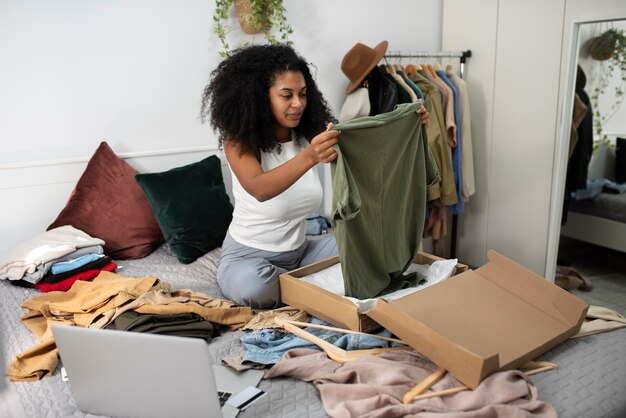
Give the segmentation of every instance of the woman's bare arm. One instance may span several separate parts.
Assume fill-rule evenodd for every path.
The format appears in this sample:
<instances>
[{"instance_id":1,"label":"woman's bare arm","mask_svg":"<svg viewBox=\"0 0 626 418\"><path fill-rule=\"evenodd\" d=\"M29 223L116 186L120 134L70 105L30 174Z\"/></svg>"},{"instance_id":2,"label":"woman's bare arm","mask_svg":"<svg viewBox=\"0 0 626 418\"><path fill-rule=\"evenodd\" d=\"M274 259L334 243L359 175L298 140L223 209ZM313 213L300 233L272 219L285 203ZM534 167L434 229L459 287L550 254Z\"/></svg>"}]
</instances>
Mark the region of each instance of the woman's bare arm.
<instances>
[{"instance_id":1,"label":"woman's bare arm","mask_svg":"<svg viewBox=\"0 0 626 418\"><path fill-rule=\"evenodd\" d=\"M317 135L305 149L289 161L269 171L264 171L256 155L251 151L241 152L239 146L234 140L224 140L224 152L232 170L242 186L247 192L261 202L272 198L283 192L296 182L307 171L320 162L327 163L333 161L337 156L332 146L337 143L338 131L327 130Z\"/></svg>"}]
</instances>

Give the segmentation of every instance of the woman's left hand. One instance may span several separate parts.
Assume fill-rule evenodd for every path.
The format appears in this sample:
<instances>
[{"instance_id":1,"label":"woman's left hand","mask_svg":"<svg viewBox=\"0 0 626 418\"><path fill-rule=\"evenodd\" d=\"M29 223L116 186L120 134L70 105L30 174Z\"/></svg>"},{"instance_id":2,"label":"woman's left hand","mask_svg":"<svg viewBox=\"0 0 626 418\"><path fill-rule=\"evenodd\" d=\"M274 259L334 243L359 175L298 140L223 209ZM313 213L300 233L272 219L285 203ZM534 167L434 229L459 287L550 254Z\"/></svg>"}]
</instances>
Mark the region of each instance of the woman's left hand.
<instances>
[{"instance_id":1,"label":"woman's left hand","mask_svg":"<svg viewBox=\"0 0 626 418\"><path fill-rule=\"evenodd\" d=\"M423 105L419 108L418 112L421 114L421 122L424 127L428 128L429 126L430 121L429 118L430 114L429 113Z\"/></svg>"}]
</instances>

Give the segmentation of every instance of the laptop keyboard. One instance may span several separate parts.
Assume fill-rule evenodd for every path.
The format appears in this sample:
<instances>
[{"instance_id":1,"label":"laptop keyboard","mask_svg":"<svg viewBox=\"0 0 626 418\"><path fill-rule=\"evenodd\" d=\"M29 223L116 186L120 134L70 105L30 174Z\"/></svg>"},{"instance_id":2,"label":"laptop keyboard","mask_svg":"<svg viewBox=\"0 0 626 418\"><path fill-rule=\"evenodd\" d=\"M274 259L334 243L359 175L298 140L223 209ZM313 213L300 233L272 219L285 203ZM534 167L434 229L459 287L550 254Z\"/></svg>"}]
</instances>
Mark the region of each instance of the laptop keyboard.
<instances>
[{"instance_id":1,"label":"laptop keyboard","mask_svg":"<svg viewBox=\"0 0 626 418\"><path fill-rule=\"evenodd\" d=\"M232 394L231 392L219 391L218 392L218 396L220 404L220 406L224 406L224 405L228 399L229 399Z\"/></svg>"}]
</instances>

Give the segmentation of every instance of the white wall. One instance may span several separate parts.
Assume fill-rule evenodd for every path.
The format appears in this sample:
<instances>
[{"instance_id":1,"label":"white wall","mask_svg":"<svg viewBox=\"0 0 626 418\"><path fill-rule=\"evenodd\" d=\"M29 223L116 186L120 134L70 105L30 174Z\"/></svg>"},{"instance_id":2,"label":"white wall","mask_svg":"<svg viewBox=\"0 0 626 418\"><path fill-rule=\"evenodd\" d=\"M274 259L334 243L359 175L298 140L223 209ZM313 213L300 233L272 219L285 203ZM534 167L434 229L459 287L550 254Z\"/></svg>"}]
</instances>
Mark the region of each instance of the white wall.
<instances>
[{"instance_id":1,"label":"white wall","mask_svg":"<svg viewBox=\"0 0 626 418\"><path fill-rule=\"evenodd\" d=\"M210 69L210 1L189 0L183 2L139 0L101 0L91 1L69 0L11 0L0 3L0 54L4 62L0 69L0 112L4 121L0 126L1 163L8 163L90 156L101 140L106 139L115 150L121 152L150 150L214 144L208 128L201 125L197 119L201 92Z\"/></svg>"},{"instance_id":2,"label":"white wall","mask_svg":"<svg viewBox=\"0 0 626 418\"><path fill-rule=\"evenodd\" d=\"M219 61L219 45L212 33L214 3L210 0L3 0L0 4L0 186L0 259L16 244L44 230L62 208L86 162L101 141L106 140L117 153L136 157L130 162L147 171L169 169L167 161L154 162L152 153L171 155L170 166L216 152L217 140L210 127L200 123L198 116L201 94L211 71ZM311 1L285 0L288 19L294 30L292 38L298 51L316 66L318 83L334 112L338 115L347 81L339 66L344 54L358 41L373 46L384 40L389 40L390 49L440 50L442 0L381 2L373 0ZM235 33L231 37L231 46L251 37Z\"/></svg>"},{"instance_id":3,"label":"white wall","mask_svg":"<svg viewBox=\"0 0 626 418\"><path fill-rule=\"evenodd\" d=\"M0 5L0 54L4 62L0 69L0 113L4 122L0 125L0 163L32 161L89 156L102 139L107 139L114 150L119 152L217 145L211 129L198 120L200 97L210 71L219 61L219 46L212 32L214 3L209 0L90 0L4 0ZM293 40L299 52L317 66L319 85L337 114L342 100L341 92L347 81L338 68L342 57L357 40L372 46L387 38L391 48L439 49L441 34L441 0L431 0L417 3L409 0L396 1L392 8L374 0L313 1L286 0L287 18L294 29ZM230 35L231 45L253 38L238 31Z\"/></svg>"}]
</instances>

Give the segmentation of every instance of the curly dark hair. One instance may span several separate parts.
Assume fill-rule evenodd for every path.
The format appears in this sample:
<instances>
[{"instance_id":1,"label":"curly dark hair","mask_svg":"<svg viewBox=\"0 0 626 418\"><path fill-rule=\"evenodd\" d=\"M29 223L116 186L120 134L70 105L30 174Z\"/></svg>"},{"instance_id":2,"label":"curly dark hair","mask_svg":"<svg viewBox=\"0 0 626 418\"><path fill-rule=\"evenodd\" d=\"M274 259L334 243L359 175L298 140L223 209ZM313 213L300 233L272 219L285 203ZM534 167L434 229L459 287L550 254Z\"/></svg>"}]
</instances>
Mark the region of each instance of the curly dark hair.
<instances>
[{"instance_id":1,"label":"curly dark hair","mask_svg":"<svg viewBox=\"0 0 626 418\"><path fill-rule=\"evenodd\" d=\"M325 129L327 123L335 120L313 78L306 61L297 54L291 47L283 45L256 45L236 49L212 71L209 83L205 88L202 96L201 117L202 121L210 120L214 131L219 132L219 147L223 148L223 141L233 139L240 145L242 151L268 152L279 146L275 131L272 127L273 118L269 101L269 89L274 83L277 76L286 71L298 71L303 74L306 84L307 105L298 125L295 129L296 134L310 140Z\"/></svg>"}]
</instances>

